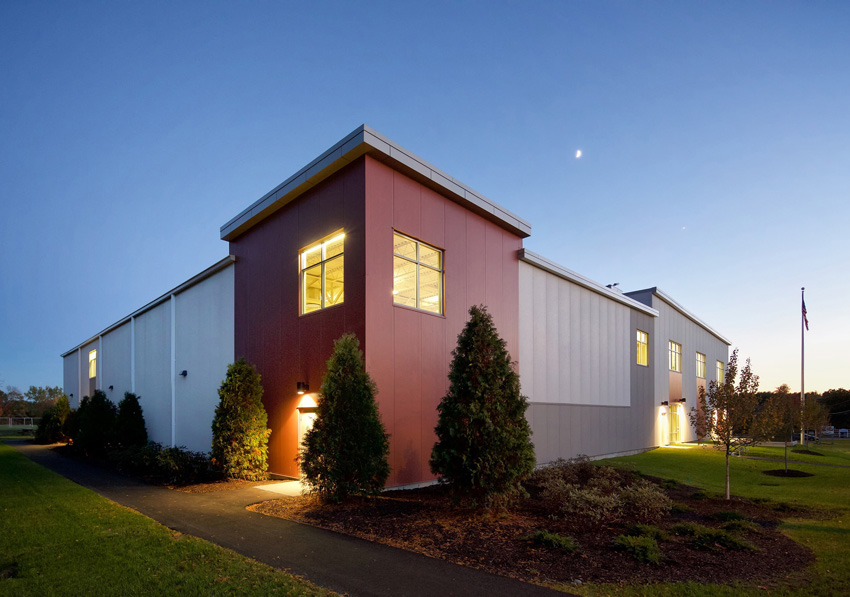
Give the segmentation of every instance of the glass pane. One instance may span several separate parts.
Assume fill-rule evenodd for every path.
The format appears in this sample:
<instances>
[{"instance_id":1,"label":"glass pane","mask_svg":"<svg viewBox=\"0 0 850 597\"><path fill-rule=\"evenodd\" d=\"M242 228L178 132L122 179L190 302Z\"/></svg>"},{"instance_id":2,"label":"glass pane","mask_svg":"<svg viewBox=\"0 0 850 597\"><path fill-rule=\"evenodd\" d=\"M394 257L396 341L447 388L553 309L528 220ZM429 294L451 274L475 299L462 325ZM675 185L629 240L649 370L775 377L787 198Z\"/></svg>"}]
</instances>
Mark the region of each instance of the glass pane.
<instances>
[{"instance_id":1,"label":"glass pane","mask_svg":"<svg viewBox=\"0 0 850 597\"><path fill-rule=\"evenodd\" d=\"M433 267L437 269L442 269L441 258L442 252L420 243L419 253L420 257L419 258L420 263Z\"/></svg>"},{"instance_id":2,"label":"glass pane","mask_svg":"<svg viewBox=\"0 0 850 597\"><path fill-rule=\"evenodd\" d=\"M326 262L325 267L325 307L343 303L344 297L344 256L341 255Z\"/></svg>"},{"instance_id":3,"label":"glass pane","mask_svg":"<svg viewBox=\"0 0 850 597\"><path fill-rule=\"evenodd\" d=\"M393 299L395 303L412 307L416 307L416 267L415 263L394 256L393 261Z\"/></svg>"},{"instance_id":4,"label":"glass pane","mask_svg":"<svg viewBox=\"0 0 850 597\"><path fill-rule=\"evenodd\" d=\"M97 357L97 350L92 350L89 354L89 378L95 378L96 376L97 367L96 363Z\"/></svg>"},{"instance_id":5,"label":"glass pane","mask_svg":"<svg viewBox=\"0 0 850 597\"><path fill-rule=\"evenodd\" d=\"M339 254L343 253L344 243L344 234L340 234L325 243L325 249L326 259L329 259Z\"/></svg>"},{"instance_id":6,"label":"glass pane","mask_svg":"<svg viewBox=\"0 0 850 597\"><path fill-rule=\"evenodd\" d=\"M419 271L420 297L419 308L436 313L442 313L441 272L436 271L426 267L420 266Z\"/></svg>"},{"instance_id":7,"label":"glass pane","mask_svg":"<svg viewBox=\"0 0 850 597\"><path fill-rule=\"evenodd\" d=\"M302 262L301 266L302 270L318 263L321 261L321 243L302 252Z\"/></svg>"},{"instance_id":8,"label":"glass pane","mask_svg":"<svg viewBox=\"0 0 850 597\"><path fill-rule=\"evenodd\" d=\"M321 265L317 265L304 271L303 276L303 286L302 290L303 298L303 313L308 313L316 310L321 309Z\"/></svg>"},{"instance_id":9,"label":"glass pane","mask_svg":"<svg viewBox=\"0 0 850 597\"><path fill-rule=\"evenodd\" d=\"M410 239L394 233L394 253L409 258L407 259L416 260L416 243Z\"/></svg>"}]
</instances>

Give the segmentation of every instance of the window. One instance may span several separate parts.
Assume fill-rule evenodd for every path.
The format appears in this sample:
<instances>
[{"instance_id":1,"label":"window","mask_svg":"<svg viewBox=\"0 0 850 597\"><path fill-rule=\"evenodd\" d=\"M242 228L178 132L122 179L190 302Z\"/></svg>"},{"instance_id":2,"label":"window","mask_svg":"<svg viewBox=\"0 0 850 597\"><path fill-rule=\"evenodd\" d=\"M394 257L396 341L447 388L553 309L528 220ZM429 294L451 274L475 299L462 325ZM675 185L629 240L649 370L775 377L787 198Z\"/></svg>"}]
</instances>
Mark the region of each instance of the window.
<instances>
[{"instance_id":1,"label":"window","mask_svg":"<svg viewBox=\"0 0 850 597\"><path fill-rule=\"evenodd\" d=\"M299 261L301 280L301 315L339 304L344 302L344 233L340 230L327 240L317 242L302 250L299 255Z\"/></svg>"},{"instance_id":2,"label":"window","mask_svg":"<svg viewBox=\"0 0 850 597\"><path fill-rule=\"evenodd\" d=\"M394 233L393 280L393 299L394 303L439 314L443 314L443 251L398 233Z\"/></svg>"},{"instance_id":3,"label":"window","mask_svg":"<svg viewBox=\"0 0 850 597\"><path fill-rule=\"evenodd\" d=\"M706 375L706 358L704 354L697 352L696 355L696 377L705 379Z\"/></svg>"},{"instance_id":4,"label":"window","mask_svg":"<svg viewBox=\"0 0 850 597\"><path fill-rule=\"evenodd\" d=\"M97 350L91 350L89 353L89 379L96 378L97 374Z\"/></svg>"},{"instance_id":5,"label":"window","mask_svg":"<svg viewBox=\"0 0 850 597\"><path fill-rule=\"evenodd\" d=\"M717 384L723 384L725 380L725 370L724 372L725 367L723 362L718 360L716 363L716 380Z\"/></svg>"},{"instance_id":6,"label":"window","mask_svg":"<svg viewBox=\"0 0 850 597\"><path fill-rule=\"evenodd\" d=\"M681 372L681 362L682 348L681 344L669 340L669 370L674 371Z\"/></svg>"},{"instance_id":7,"label":"window","mask_svg":"<svg viewBox=\"0 0 850 597\"><path fill-rule=\"evenodd\" d=\"M638 365L648 366L648 333L637 329L636 336L636 342L637 352L636 361Z\"/></svg>"}]
</instances>

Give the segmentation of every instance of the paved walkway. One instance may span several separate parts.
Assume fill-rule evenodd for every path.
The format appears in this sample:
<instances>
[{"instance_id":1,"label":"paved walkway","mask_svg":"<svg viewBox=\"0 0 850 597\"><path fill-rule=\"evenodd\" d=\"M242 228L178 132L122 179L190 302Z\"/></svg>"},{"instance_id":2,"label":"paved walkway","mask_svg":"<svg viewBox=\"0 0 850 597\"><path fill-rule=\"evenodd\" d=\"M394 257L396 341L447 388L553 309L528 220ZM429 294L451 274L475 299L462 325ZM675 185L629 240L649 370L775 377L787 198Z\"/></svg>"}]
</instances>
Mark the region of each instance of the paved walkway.
<instances>
[{"instance_id":1,"label":"paved walkway","mask_svg":"<svg viewBox=\"0 0 850 597\"><path fill-rule=\"evenodd\" d=\"M355 596L510 595L565 595L548 589L340 534L248 511L245 506L273 498L267 491L255 488L200 494L190 494L151 485L59 455L46 447L15 440L7 442L34 461L115 502L133 509L177 531L199 537L280 569L285 570L334 591Z\"/></svg>"}]
</instances>

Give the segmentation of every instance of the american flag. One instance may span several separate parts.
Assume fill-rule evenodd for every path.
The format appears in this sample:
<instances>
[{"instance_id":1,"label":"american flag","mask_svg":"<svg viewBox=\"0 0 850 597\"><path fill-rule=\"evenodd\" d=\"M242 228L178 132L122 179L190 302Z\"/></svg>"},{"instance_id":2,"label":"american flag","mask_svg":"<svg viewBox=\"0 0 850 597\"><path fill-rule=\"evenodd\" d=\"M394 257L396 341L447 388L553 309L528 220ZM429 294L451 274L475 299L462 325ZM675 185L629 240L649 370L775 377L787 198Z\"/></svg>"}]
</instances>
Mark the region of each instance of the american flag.
<instances>
[{"instance_id":1,"label":"american flag","mask_svg":"<svg viewBox=\"0 0 850 597\"><path fill-rule=\"evenodd\" d=\"M802 315L805 326L808 332L809 328L807 317L807 312L804 299L802 301Z\"/></svg>"}]
</instances>

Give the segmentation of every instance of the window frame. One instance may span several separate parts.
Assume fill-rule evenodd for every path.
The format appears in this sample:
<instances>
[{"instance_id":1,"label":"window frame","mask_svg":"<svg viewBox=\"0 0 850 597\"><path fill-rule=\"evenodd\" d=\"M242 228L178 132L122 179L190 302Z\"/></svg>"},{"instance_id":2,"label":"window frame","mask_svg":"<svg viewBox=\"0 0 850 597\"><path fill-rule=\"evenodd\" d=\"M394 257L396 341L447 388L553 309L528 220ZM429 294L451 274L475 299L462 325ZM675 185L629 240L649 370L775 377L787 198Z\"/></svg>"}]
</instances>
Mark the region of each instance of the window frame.
<instances>
[{"instance_id":1,"label":"window frame","mask_svg":"<svg viewBox=\"0 0 850 597\"><path fill-rule=\"evenodd\" d=\"M344 304L345 278L345 267L344 263L345 249L345 229L339 229L334 232L302 248L298 253L299 283L299 315L303 316L318 312L333 307ZM326 304L326 267L329 262L342 258L343 265L342 279L343 295L340 300L329 305ZM307 272L320 265L320 300L318 309L306 310L307 302ZM326 254L328 245L342 238L342 250L329 258ZM320 260L307 266L305 257L307 253L314 251L318 246L321 251Z\"/></svg>"},{"instance_id":2,"label":"window frame","mask_svg":"<svg viewBox=\"0 0 850 597\"><path fill-rule=\"evenodd\" d=\"M696 377L702 379L706 379L706 355L700 352L696 352ZM700 356L702 358L700 361Z\"/></svg>"},{"instance_id":3,"label":"window frame","mask_svg":"<svg viewBox=\"0 0 850 597\"><path fill-rule=\"evenodd\" d=\"M636 328L636 364L642 366L648 367L649 354L648 343L649 334L642 330Z\"/></svg>"},{"instance_id":4,"label":"window frame","mask_svg":"<svg viewBox=\"0 0 850 597\"><path fill-rule=\"evenodd\" d=\"M93 349L89 351L88 370L88 379L95 379L97 376L97 349ZM94 366L94 374L92 374L92 369Z\"/></svg>"},{"instance_id":5,"label":"window frame","mask_svg":"<svg viewBox=\"0 0 850 597\"><path fill-rule=\"evenodd\" d=\"M725 362L718 360L716 362L716 384L721 384L725 383Z\"/></svg>"},{"instance_id":6,"label":"window frame","mask_svg":"<svg viewBox=\"0 0 850 597\"><path fill-rule=\"evenodd\" d=\"M393 298L393 305L439 316L445 316L445 250L393 229L393 238L399 236L415 244L415 260L395 251L395 242L393 242L393 277L395 281L395 259L398 258L414 265L415 269L415 289L415 307L396 300L395 284L392 292ZM432 310L421 307L422 296L421 298L420 269L423 267L438 274L439 290L438 310ZM439 254L439 269L421 261L421 246Z\"/></svg>"},{"instance_id":7,"label":"window frame","mask_svg":"<svg viewBox=\"0 0 850 597\"><path fill-rule=\"evenodd\" d=\"M682 345L672 340L668 340L668 366L670 371L682 373Z\"/></svg>"}]
</instances>

